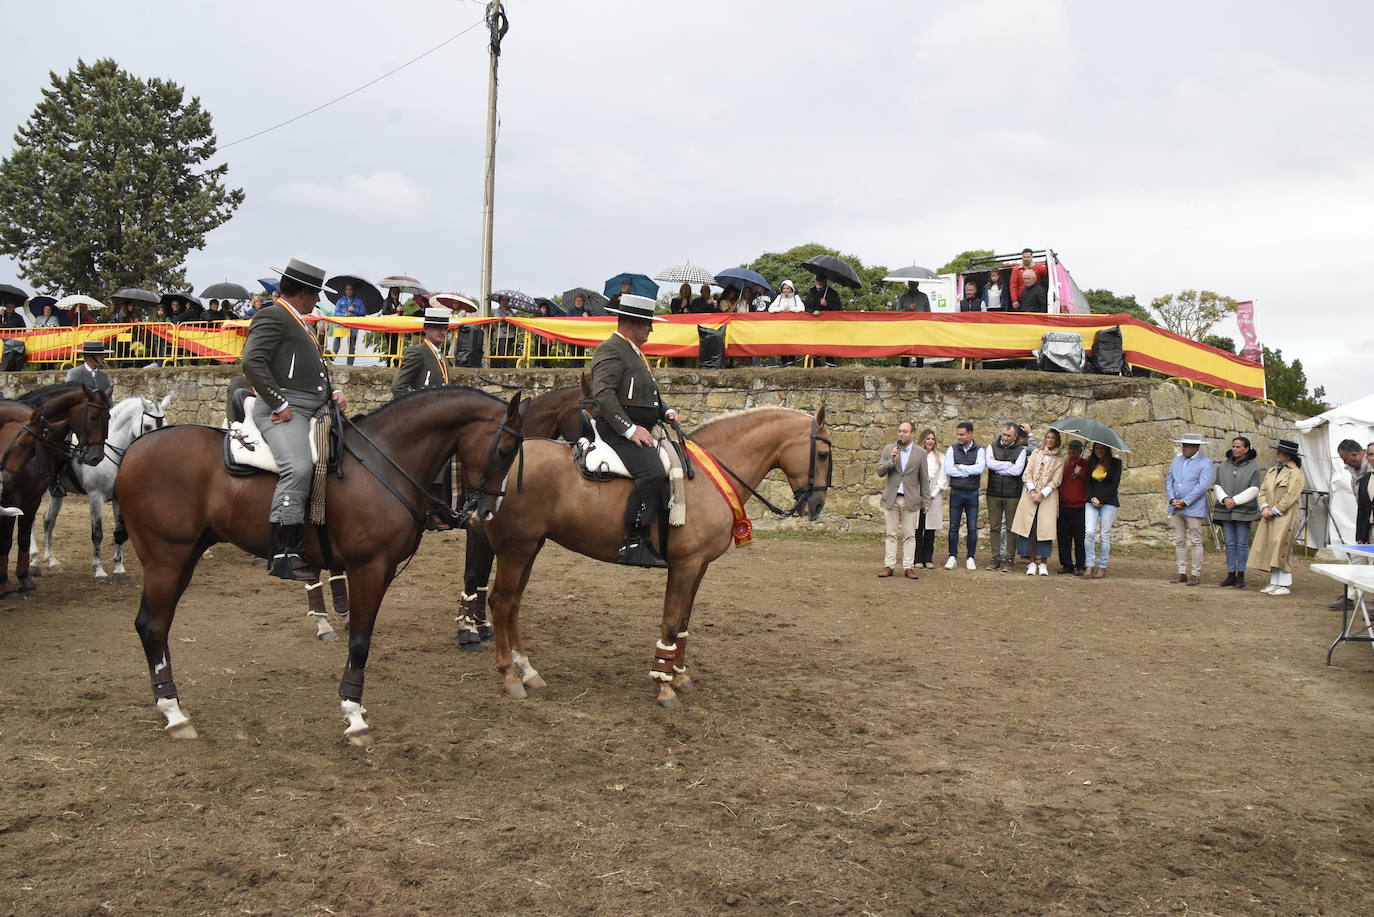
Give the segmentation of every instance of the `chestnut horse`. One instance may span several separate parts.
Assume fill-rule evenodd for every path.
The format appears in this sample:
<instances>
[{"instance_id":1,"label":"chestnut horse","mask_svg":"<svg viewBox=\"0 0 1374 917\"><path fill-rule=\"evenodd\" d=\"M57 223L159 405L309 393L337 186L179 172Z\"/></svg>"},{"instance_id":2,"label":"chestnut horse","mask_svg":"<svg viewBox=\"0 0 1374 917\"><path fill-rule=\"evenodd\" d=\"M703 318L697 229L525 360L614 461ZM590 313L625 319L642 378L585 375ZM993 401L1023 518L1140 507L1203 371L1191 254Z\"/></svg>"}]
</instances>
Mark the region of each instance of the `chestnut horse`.
<instances>
[{"instance_id":1,"label":"chestnut horse","mask_svg":"<svg viewBox=\"0 0 1374 917\"><path fill-rule=\"evenodd\" d=\"M466 535L464 581L456 618L458 625L457 640L460 650L479 651L482 643L491 640L495 634L486 613L486 596L495 555L480 522L473 520L468 525ZM527 405L522 426L526 441L537 438L560 438L569 443L575 442L581 435L581 410L597 413L595 403L591 397L588 377L583 372L579 386L554 389L531 399Z\"/></svg>"},{"instance_id":2,"label":"chestnut horse","mask_svg":"<svg viewBox=\"0 0 1374 917\"><path fill-rule=\"evenodd\" d=\"M566 548L601 561L613 561L625 535L623 510L632 483L625 478L602 483L587 480L573 464L568 447L548 441L526 442L521 470L523 490L512 481L498 514L483 525L498 560L490 604L495 627L497 662L509 697L525 698L527 688L545 686L526 654L517 616L536 556L548 538ZM797 499L790 512L774 509L782 515L804 514L813 520L821 513L833 471L824 405L813 415L782 407L759 407L724 415L699 427L690 438L716 459L743 503L771 470L782 469ZM669 566L660 633L652 675L658 682L658 703L669 710L678 707L677 692L694 689L686 670L686 641L695 596L709 564L730 548L735 520L725 498L700 467L693 478L686 481L686 524L671 529L666 554Z\"/></svg>"},{"instance_id":3,"label":"chestnut horse","mask_svg":"<svg viewBox=\"0 0 1374 917\"><path fill-rule=\"evenodd\" d=\"M352 602L348 655L339 690L347 737L355 744L366 744L370 731L361 702L371 635L384 594L402 565L418 548L436 474L456 451L462 463L470 513L489 518L500 503L501 485L520 444L520 393L506 403L479 390L457 386L427 388L390 402L369 415L345 423L338 477L331 472L326 487L326 545L313 526L307 526L305 558L319 569L337 564L347 572ZM276 478L270 474L232 477L223 468L224 430L196 425L168 426L136 439L125 454L116 483L128 532L143 566L144 584L136 626L147 660L156 705L166 718L166 732L179 739L197 736L180 705L167 640L176 608L205 549L224 540L264 558L269 550L268 513Z\"/></svg>"},{"instance_id":4,"label":"chestnut horse","mask_svg":"<svg viewBox=\"0 0 1374 917\"><path fill-rule=\"evenodd\" d=\"M103 459L111 407L109 396L81 383L60 383L42 387L11 401L0 401L0 422L28 420L36 407L46 422L43 438L36 440L34 454L7 482L4 495L6 503L20 511L16 544L16 519L12 514L0 517L0 599L14 594L27 595L36 591L30 567L34 522L43 497L58 471L57 456L67 455L88 465L96 465ZM15 584L9 581L9 555L11 547L16 547ZM77 437L78 447L74 450L67 444L72 433Z\"/></svg>"}]
</instances>

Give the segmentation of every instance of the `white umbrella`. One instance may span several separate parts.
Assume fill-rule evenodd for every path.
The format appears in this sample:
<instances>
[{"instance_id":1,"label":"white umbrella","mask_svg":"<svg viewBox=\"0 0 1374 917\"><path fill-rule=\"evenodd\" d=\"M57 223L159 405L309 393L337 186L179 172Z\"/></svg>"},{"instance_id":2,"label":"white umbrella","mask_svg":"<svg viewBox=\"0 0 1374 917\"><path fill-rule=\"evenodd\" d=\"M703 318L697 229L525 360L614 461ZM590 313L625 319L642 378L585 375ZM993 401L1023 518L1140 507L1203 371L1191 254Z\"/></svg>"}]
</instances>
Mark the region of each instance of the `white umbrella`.
<instances>
[{"instance_id":1,"label":"white umbrella","mask_svg":"<svg viewBox=\"0 0 1374 917\"><path fill-rule=\"evenodd\" d=\"M654 275L653 279L660 282L677 284L686 283L696 286L702 284L711 284L715 282L713 274L705 269L689 263L667 267Z\"/></svg>"},{"instance_id":2,"label":"white umbrella","mask_svg":"<svg viewBox=\"0 0 1374 917\"><path fill-rule=\"evenodd\" d=\"M54 304L54 309L69 309L78 305L84 305L92 312L102 311L108 308L106 304L84 294L74 294L63 297Z\"/></svg>"}]
</instances>

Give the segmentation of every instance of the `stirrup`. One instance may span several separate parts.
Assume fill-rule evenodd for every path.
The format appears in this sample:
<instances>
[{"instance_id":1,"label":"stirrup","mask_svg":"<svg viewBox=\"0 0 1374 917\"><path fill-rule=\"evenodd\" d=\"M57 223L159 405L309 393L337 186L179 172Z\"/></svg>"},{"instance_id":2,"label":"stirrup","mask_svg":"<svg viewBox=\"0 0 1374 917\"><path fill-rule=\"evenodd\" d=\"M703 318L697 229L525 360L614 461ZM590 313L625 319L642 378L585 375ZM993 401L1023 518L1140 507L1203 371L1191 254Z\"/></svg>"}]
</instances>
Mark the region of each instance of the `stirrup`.
<instances>
[{"instance_id":1,"label":"stirrup","mask_svg":"<svg viewBox=\"0 0 1374 917\"><path fill-rule=\"evenodd\" d=\"M274 554L269 561L269 575L289 581L310 583L318 580L318 571L310 567L296 551L288 550L282 553Z\"/></svg>"},{"instance_id":2,"label":"stirrup","mask_svg":"<svg viewBox=\"0 0 1374 917\"><path fill-rule=\"evenodd\" d=\"M627 535L625 542L619 550L616 559L617 564L647 568L660 569L668 568L668 564L654 549L650 543L646 532L634 531Z\"/></svg>"}]
</instances>

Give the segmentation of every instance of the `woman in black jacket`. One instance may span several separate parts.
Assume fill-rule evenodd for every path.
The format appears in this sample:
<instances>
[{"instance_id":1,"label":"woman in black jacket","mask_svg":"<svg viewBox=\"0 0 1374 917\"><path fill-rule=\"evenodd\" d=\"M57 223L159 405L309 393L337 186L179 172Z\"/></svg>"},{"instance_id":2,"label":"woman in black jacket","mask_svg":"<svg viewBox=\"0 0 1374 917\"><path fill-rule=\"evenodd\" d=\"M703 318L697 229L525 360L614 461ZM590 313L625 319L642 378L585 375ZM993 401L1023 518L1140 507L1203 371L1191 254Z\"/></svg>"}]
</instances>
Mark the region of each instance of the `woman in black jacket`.
<instances>
[{"instance_id":1,"label":"woman in black jacket","mask_svg":"<svg viewBox=\"0 0 1374 917\"><path fill-rule=\"evenodd\" d=\"M1216 501L1212 511L1212 520L1223 529L1228 573L1219 586L1245 588L1245 575L1250 544L1252 524L1260 517L1260 508L1257 500L1264 473L1257 462L1257 454L1247 437L1237 435L1233 440L1226 458L1217 464L1213 494Z\"/></svg>"},{"instance_id":2,"label":"woman in black jacket","mask_svg":"<svg viewBox=\"0 0 1374 917\"><path fill-rule=\"evenodd\" d=\"M1122 471L1122 460L1113 456L1111 448L1101 443L1094 443L1088 464L1085 485L1086 502L1085 511L1086 569L1090 578L1105 578L1110 552L1110 532L1119 508L1119 488Z\"/></svg>"}]
</instances>

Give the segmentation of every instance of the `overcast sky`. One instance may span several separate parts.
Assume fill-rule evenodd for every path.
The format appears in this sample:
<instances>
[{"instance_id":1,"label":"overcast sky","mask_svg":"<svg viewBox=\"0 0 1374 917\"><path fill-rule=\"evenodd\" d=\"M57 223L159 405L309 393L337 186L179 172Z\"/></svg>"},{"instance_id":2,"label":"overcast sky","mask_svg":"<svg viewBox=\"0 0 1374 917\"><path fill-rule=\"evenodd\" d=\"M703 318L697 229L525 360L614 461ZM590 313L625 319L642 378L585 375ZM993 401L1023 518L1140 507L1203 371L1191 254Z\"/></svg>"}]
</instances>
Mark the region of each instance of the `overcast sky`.
<instances>
[{"instance_id":1,"label":"overcast sky","mask_svg":"<svg viewBox=\"0 0 1374 917\"><path fill-rule=\"evenodd\" d=\"M510 29L502 59L494 284L545 296L629 270L650 274L685 259L716 270L807 241L823 242L877 264L938 266L963 249L1053 247L1083 288L1103 287L1141 300L1192 287L1256 301L1263 342L1298 358L1337 403L1368 393L1374 326L1366 317L1374 273L1374 120L1367 113L1374 86L1374 6L1366 0L1296 3L970 0L942 2L509 0ZM433 288L478 290L487 68L485 29L478 28L414 65L335 106L221 153L247 202L188 262L195 287L226 278L248 283L291 255L369 277L408 272ZM52 71L109 55L138 76L174 79L209 108L222 146L359 86L482 19L484 6L473 0L134 2L5 3L8 42L0 61L0 127L9 130L30 115ZM15 280L16 266L0 258L0 283Z\"/></svg>"}]
</instances>

